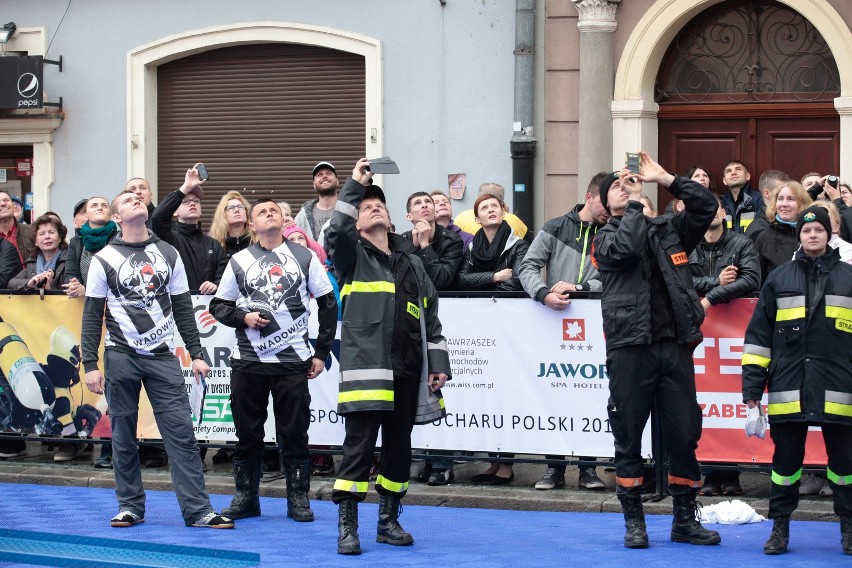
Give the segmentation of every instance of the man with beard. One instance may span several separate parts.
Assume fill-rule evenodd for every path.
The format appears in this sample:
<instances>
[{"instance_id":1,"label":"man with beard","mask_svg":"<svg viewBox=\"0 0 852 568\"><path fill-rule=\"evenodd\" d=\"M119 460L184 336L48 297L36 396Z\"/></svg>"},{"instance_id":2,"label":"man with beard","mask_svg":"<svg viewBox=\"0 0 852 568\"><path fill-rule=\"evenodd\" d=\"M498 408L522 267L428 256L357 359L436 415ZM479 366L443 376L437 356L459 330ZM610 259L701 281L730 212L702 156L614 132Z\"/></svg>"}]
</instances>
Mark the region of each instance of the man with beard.
<instances>
[{"instance_id":1,"label":"man with beard","mask_svg":"<svg viewBox=\"0 0 852 568\"><path fill-rule=\"evenodd\" d=\"M313 186L317 194L317 198L306 201L295 218L295 223L301 228L314 240L325 246L325 228L332 218L337 200L339 182L334 165L327 161L322 161L315 165L312 172L313 178Z\"/></svg>"}]
</instances>

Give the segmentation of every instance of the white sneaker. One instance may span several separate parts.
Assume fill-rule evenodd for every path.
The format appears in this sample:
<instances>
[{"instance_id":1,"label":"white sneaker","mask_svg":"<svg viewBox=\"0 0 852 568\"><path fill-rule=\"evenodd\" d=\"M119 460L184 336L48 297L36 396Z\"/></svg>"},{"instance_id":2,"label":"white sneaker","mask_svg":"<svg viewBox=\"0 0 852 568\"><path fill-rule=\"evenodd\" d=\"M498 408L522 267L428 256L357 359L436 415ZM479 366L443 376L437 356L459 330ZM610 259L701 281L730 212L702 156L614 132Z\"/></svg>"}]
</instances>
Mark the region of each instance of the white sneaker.
<instances>
[{"instance_id":1,"label":"white sneaker","mask_svg":"<svg viewBox=\"0 0 852 568\"><path fill-rule=\"evenodd\" d=\"M814 495L818 494L825 481L823 477L813 474L809 474L800 482L799 495Z\"/></svg>"}]
</instances>

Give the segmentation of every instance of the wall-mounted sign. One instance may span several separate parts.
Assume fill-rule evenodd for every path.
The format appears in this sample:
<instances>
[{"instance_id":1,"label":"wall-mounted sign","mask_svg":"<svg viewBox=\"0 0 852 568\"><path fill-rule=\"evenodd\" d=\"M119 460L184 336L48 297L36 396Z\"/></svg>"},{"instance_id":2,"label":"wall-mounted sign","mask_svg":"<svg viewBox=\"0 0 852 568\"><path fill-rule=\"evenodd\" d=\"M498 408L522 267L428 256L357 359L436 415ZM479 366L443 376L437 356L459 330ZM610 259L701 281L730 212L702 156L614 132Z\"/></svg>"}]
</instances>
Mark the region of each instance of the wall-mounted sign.
<instances>
[{"instance_id":1,"label":"wall-mounted sign","mask_svg":"<svg viewBox=\"0 0 852 568\"><path fill-rule=\"evenodd\" d=\"M18 177L23 177L32 176L32 159L28 158L16 160L16 172Z\"/></svg>"},{"instance_id":2,"label":"wall-mounted sign","mask_svg":"<svg viewBox=\"0 0 852 568\"><path fill-rule=\"evenodd\" d=\"M43 108L43 56L6 56L0 58L0 108L7 109Z\"/></svg>"},{"instance_id":3,"label":"wall-mounted sign","mask_svg":"<svg viewBox=\"0 0 852 568\"><path fill-rule=\"evenodd\" d=\"M0 183L5 183L7 180L7 173L5 168L1 167L0 168Z\"/></svg>"}]
</instances>

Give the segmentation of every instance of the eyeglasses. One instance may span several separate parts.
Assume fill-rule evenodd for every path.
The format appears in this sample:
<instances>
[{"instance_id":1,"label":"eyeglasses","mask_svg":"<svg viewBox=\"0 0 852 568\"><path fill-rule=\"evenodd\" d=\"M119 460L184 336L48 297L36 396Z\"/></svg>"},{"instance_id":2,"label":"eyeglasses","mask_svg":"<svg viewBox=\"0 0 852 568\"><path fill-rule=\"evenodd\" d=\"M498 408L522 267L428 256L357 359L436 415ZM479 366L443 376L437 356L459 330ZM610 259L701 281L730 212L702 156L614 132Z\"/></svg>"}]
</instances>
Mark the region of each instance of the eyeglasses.
<instances>
[{"instance_id":1,"label":"eyeglasses","mask_svg":"<svg viewBox=\"0 0 852 568\"><path fill-rule=\"evenodd\" d=\"M198 199L185 199L182 201L182 205L190 205L192 204L196 205L200 205L201 201Z\"/></svg>"},{"instance_id":2,"label":"eyeglasses","mask_svg":"<svg viewBox=\"0 0 852 568\"><path fill-rule=\"evenodd\" d=\"M238 204L234 205L230 205L223 208L227 212L240 211L245 210L245 206L241 204Z\"/></svg>"}]
</instances>

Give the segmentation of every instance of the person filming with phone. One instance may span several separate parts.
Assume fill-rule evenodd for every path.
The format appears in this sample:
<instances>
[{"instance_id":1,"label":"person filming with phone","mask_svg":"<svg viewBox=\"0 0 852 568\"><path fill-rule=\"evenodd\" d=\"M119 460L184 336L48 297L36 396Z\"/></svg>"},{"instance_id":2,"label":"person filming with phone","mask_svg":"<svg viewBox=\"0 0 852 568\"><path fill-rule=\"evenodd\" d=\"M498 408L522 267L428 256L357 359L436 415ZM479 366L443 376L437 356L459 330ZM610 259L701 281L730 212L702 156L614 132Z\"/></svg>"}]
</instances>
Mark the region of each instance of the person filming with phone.
<instances>
[{"instance_id":1,"label":"person filming with phone","mask_svg":"<svg viewBox=\"0 0 852 568\"><path fill-rule=\"evenodd\" d=\"M223 249L216 240L202 232L200 221L202 214L201 204L203 196L202 185L207 178L207 170L204 164L198 163L186 171L184 183L176 190L165 197L153 211L151 228L157 236L177 249L185 266L190 290L202 294L215 294L228 259Z\"/></svg>"},{"instance_id":2,"label":"person filming with phone","mask_svg":"<svg viewBox=\"0 0 852 568\"><path fill-rule=\"evenodd\" d=\"M623 545L628 548L649 547L641 496L643 480L642 433L655 403L659 410L669 467L668 487L673 499L672 541L708 545L721 543L719 533L703 528L696 518L696 494L701 485L701 472L694 452L701 434L702 413L697 402L692 351L703 340L700 327L705 315L693 285L688 258L710 225L719 206L712 193L696 181L672 175L642 151L638 175L625 168L609 175L600 182L600 200L612 216L595 237L592 257L601 276L602 290L601 302L609 379L608 412L615 441L616 490L623 509L626 529ZM643 214L642 183L658 183L686 204L683 213L649 218Z\"/></svg>"}]
</instances>

